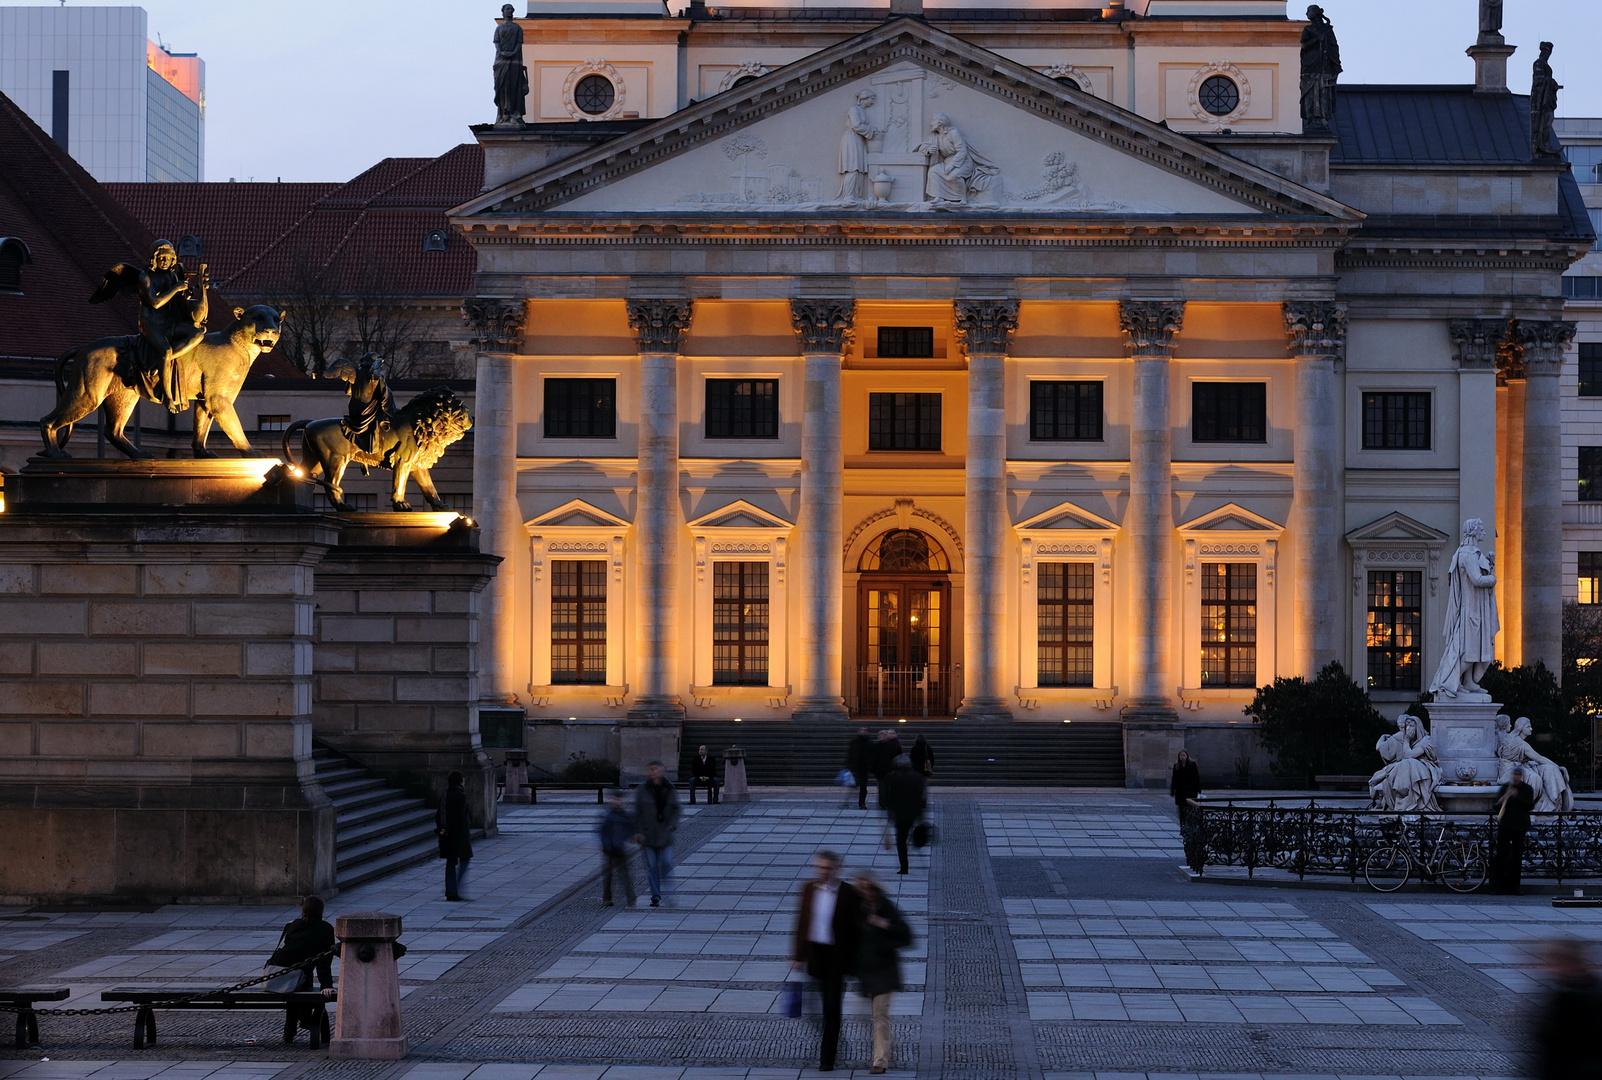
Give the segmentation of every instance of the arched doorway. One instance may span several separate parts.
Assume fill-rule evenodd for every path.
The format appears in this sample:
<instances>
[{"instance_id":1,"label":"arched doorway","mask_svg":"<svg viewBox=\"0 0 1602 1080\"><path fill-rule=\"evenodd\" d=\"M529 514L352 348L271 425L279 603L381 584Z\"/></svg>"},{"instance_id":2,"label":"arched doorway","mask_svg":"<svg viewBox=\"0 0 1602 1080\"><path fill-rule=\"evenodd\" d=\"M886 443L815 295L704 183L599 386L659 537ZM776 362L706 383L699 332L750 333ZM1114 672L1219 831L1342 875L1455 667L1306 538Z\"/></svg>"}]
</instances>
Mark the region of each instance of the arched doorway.
<instances>
[{"instance_id":1,"label":"arched doorway","mask_svg":"<svg viewBox=\"0 0 1602 1080\"><path fill-rule=\"evenodd\" d=\"M856 706L859 715L884 716L949 715L951 666L949 661L950 563L942 547L927 534L914 529L891 529L872 540L860 558L857 603L858 672Z\"/></svg>"}]
</instances>

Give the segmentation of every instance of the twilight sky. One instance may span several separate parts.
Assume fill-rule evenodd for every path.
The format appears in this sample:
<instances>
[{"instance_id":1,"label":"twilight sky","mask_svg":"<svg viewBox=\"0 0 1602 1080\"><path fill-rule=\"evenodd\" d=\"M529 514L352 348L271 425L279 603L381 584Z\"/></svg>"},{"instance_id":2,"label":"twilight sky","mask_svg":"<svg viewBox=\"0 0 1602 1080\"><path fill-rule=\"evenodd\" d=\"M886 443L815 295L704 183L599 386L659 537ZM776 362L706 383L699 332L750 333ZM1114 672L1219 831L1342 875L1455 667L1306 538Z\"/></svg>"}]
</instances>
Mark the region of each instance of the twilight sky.
<instances>
[{"instance_id":1,"label":"twilight sky","mask_svg":"<svg viewBox=\"0 0 1602 1080\"><path fill-rule=\"evenodd\" d=\"M346 180L386 156L432 156L471 139L467 124L493 120L490 37L500 0L390 0L369 4L340 0L143 0L151 31L176 52L198 52L206 62L208 107L206 180ZM1464 83L1472 81L1472 63L1463 53L1477 30L1477 0L1322 0L1340 39L1346 83ZM1556 42L1553 64L1562 91L1558 115L1602 117L1602 69L1594 60L1602 39L1602 4L1595 0L1506 0L1505 38L1520 49L1510 60L1510 83L1516 92L1526 92L1539 40ZM0 0L6 7L39 0ZM1302 12L1304 0L1291 0L1293 11Z\"/></svg>"}]
</instances>

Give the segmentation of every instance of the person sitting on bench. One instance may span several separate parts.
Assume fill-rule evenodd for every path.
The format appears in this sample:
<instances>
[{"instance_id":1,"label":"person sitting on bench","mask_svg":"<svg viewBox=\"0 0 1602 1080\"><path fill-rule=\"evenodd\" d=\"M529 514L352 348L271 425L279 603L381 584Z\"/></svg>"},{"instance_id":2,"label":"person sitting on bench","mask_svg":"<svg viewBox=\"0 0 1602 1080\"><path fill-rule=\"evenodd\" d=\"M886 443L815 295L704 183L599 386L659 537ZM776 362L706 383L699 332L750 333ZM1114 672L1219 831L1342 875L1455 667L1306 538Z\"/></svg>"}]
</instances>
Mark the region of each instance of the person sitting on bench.
<instances>
[{"instance_id":1,"label":"person sitting on bench","mask_svg":"<svg viewBox=\"0 0 1602 1080\"><path fill-rule=\"evenodd\" d=\"M269 961L269 966L285 968L300 967L302 975L296 991L309 991L312 987L314 967L323 996L328 997L333 994L332 958L329 954L336 944L334 928L324 918L325 904L319 896L306 896L301 906L301 917L287 924ZM310 1031L314 1020L312 1007L292 1007L286 1011L284 1042L293 1042L298 1028Z\"/></svg>"},{"instance_id":2,"label":"person sitting on bench","mask_svg":"<svg viewBox=\"0 0 1602 1080\"><path fill-rule=\"evenodd\" d=\"M707 805L714 805L718 803L718 787L716 759L709 754L707 746L701 744L692 763L692 777L690 787L690 803L694 805L696 786L701 786L707 793Z\"/></svg>"}]
</instances>

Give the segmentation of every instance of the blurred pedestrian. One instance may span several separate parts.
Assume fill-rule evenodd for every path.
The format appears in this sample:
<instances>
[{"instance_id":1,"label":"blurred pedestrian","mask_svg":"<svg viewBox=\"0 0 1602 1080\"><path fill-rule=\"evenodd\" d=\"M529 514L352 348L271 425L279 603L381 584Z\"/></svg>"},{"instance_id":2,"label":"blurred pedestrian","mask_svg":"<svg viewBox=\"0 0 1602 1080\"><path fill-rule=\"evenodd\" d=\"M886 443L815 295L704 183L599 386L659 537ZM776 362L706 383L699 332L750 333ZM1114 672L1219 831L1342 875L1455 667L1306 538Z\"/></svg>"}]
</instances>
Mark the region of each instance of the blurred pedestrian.
<instances>
[{"instance_id":1,"label":"blurred pedestrian","mask_svg":"<svg viewBox=\"0 0 1602 1080\"><path fill-rule=\"evenodd\" d=\"M902 755L895 759L895 767L883 782L884 802L888 819L893 827L900 868L897 873L904 875L909 873L908 841L910 832L926 811L927 782L924 776L913 769L910 757Z\"/></svg>"},{"instance_id":2,"label":"blurred pedestrian","mask_svg":"<svg viewBox=\"0 0 1602 1080\"><path fill-rule=\"evenodd\" d=\"M858 809L867 810L867 794L869 781L873 774L874 743L866 728L860 728L849 745L846 764L847 768L852 774L858 790Z\"/></svg>"},{"instance_id":3,"label":"blurred pedestrian","mask_svg":"<svg viewBox=\"0 0 1602 1080\"><path fill-rule=\"evenodd\" d=\"M792 949L792 969L803 970L817 982L822 1001L823 1023L819 1071L832 1071L836 1062L841 1024L844 977L855 973L861 922L861 897L852 886L839 879L841 856L825 849L814 856L815 878L805 883L801 891Z\"/></svg>"},{"instance_id":4,"label":"blurred pedestrian","mask_svg":"<svg viewBox=\"0 0 1602 1080\"><path fill-rule=\"evenodd\" d=\"M889 1067L893 1056L893 1034L890 1017L892 995L902 989L899 950L910 945L913 939L912 931L902 914L888 897L875 875L865 870L853 874L854 882L861 899L862 924L857 955L857 976L861 992L871 1003L873 1042L872 1074L884 1074Z\"/></svg>"},{"instance_id":5,"label":"blurred pedestrian","mask_svg":"<svg viewBox=\"0 0 1602 1080\"><path fill-rule=\"evenodd\" d=\"M1543 950L1542 966L1549 983L1549 989L1534 1022L1536 1078L1540 1080L1597 1080L1602 1077L1602 1046L1598 1041L1598 1031L1602 1021L1602 988L1586 953L1585 944L1579 940L1562 939L1548 942Z\"/></svg>"},{"instance_id":6,"label":"blurred pedestrian","mask_svg":"<svg viewBox=\"0 0 1602 1080\"><path fill-rule=\"evenodd\" d=\"M663 762L651 761L647 768L649 778L636 789L634 815L637 842L641 844L651 893L651 907L659 907L668 895L672 868L674 836L683 810L676 788L666 777Z\"/></svg>"},{"instance_id":7,"label":"blurred pedestrian","mask_svg":"<svg viewBox=\"0 0 1602 1080\"><path fill-rule=\"evenodd\" d=\"M439 838L440 857L445 860L445 892L447 901L460 902L467 899L462 893L473 853L470 841L470 822L464 774L454 770L448 776L447 787L436 813L436 832Z\"/></svg>"},{"instance_id":8,"label":"blurred pedestrian","mask_svg":"<svg viewBox=\"0 0 1602 1080\"><path fill-rule=\"evenodd\" d=\"M935 758L931 747L927 739L923 734L919 734L915 740L910 755L912 767L914 771L926 777L931 777L934 769Z\"/></svg>"},{"instance_id":9,"label":"blurred pedestrian","mask_svg":"<svg viewBox=\"0 0 1602 1080\"><path fill-rule=\"evenodd\" d=\"M696 801L695 793L698 784L707 792L707 805L714 805L718 803L717 771L716 758L709 754L707 745L700 745L692 765L692 775L689 793L689 802L693 805Z\"/></svg>"},{"instance_id":10,"label":"blurred pedestrian","mask_svg":"<svg viewBox=\"0 0 1602 1080\"><path fill-rule=\"evenodd\" d=\"M1509 782L1501 788L1494 803L1497 822L1495 848L1492 864L1493 887L1496 892L1508 895L1519 895L1521 888L1522 865L1526 838L1535 801L1534 789L1524 781L1524 768L1516 767L1512 770Z\"/></svg>"},{"instance_id":11,"label":"blurred pedestrian","mask_svg":"<svg viewBox=\"0 0 1602 1080\"><path fill-rule=\"evenodd\" d=\"M895 758L900 755L900 741L890 729L881 729L873 745L871 762L878 793L878 805L881 810L885 808L883 784L885 777L893 770Z\"/></svg>"},{"instance_id":12,"label":"blurred pedestrian","mask_svg":"<svg viewBox=\"0 0 1602 1080\"><path fill-rule=\"evenodd\" d=\"M603 859L602 874L604 907L614 907L613 878L615 874L621 878L628 906L632 908L637 899L628 863L628 842L636 830L633 816L630 812L623 791L615 789L609 793L606 810L599 823L598 829Z\"/></svg>"},{"instance_id":13,"label":"blurred pedestrian","mask_svg":"<svg viewBox=\"0 0 1602 1080\"><path fill-rule=\"evenodd\" d=\"M1181 830L1186 825L1191 807L1187 801L1199 797L1202 792L1198 766L1182 748L1178 753L1176 762L1172 768L1169 792L1175 803Z\"/></svg>"}]
</instances>

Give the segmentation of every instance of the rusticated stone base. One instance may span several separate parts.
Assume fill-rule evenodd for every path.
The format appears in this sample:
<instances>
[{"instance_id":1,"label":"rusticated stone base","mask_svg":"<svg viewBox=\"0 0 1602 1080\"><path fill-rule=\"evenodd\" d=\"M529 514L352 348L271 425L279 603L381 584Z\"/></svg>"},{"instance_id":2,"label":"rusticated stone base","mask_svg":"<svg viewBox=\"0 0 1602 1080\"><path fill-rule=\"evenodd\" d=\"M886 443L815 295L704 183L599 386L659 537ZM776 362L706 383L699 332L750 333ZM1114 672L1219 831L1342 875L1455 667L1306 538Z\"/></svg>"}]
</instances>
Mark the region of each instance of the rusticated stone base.
<instances>
[{"instance_id":1,"label":"rusticated stone base","mask_svg":"<svg viewBox=\"0 0 1602 1080\"><path fill-rule=\"evenodd\" d=\"M1126 713L1124 727L1126 786L1134 789L1166 787L1179 750L1184 748L1185 729L1171 720L1135 718Z\"/></svg>"}]
</instances>

